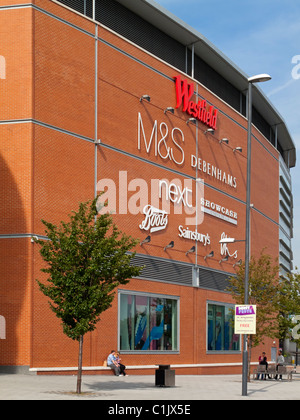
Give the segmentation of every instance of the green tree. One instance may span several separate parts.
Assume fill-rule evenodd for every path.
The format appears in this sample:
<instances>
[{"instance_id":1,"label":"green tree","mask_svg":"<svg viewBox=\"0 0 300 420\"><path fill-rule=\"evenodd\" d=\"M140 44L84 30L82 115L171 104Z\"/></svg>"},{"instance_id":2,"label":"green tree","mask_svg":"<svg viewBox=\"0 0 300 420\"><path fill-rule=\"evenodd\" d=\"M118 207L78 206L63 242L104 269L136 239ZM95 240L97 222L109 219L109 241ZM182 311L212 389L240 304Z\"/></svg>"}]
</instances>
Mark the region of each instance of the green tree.
<instances>
[{"instance_id":1,"label":"green tree","mask_svg":"<svg viewBox=\"0 0 300 420\"><path fill-rule=\"evenodd\" d=\"M135 254L130 252L138 242L134 239L122 233L114 224L111 216L107 214L97 216L96 199L80 204L78 211L72 212L67 223L63 222L58 226L43 220L46 230L47 241L35 240L41 247L39 252L48 266L40 270L48 275L48 285L37 280L41 291L51 300L49 304L56 316L62 320L63 332L70 338L79 342L78 374L77 379L77 393L81 393L83 337L86 333L94 330L102 312L106 311L111 305L114 298L114 289L121 284L127 284L129 279L140 274L142 268L130 264Z\"/></svg>"},{"instance_id":2,"label":"green tree","mask_svg":"<svg viewBox=\"0 0 300 420\"><path fill-rule=\"evenodd\" d=\"M280 329L280 338L283 342L287 338L291 339L296 342L299 347L300 341L294 334L296 325L293 321L294 315L299 317L300 313L300 276L299 272L296 273L290 273L285 277L281 277L280 282L279 306L278 311L278 317ZM298 328L296 332L298 336L300 333L299 329ZM297 320L297 324L299 324L299 320Z\"/></svg>"},{"instance_id":3,"label":"green tree","mask_svg":"<svg viewBox=\"0 0 300 420\"><path fill-rule=\"evenodd\" d=\"M264 337L279 338L279 320L278 316L279 294L279 266L273 261L271 256L267 255L262 252L258 259L251 257L249 268L249 305L257 305L257 316L256 335L248 335L248 380L250 380L250 374L251 352L252 348L263 342ZM237 304L244 305L245 286L245 264L243 263L239 268L237 275L229 278L229 285L228 290Z\"/></svg>"}]
</instances>

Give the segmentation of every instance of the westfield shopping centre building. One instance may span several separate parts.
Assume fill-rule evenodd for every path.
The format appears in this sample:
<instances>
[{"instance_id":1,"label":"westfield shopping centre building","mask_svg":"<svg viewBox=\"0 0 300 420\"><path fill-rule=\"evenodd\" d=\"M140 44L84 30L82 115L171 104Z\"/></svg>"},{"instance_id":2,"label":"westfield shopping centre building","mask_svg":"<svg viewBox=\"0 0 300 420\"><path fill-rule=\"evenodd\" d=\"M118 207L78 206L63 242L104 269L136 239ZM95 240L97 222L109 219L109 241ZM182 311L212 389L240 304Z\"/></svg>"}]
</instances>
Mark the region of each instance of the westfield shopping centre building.
<instances>
[{"instance_id":1,"label":"westfield shopping centre building","mask_svg":"<svg viewBox=\"0 0 300 420\"><path fill-rule=\"evenodd\" d=\"M42 218L57 225L82 203L102 192L101 200L107 203L117 227L141 241L136 248L135 264L144 266L141 276L118 289L112 307L103 314L96 330L85 338L83 366L87 372L108 373L103 363L111 349L118 349L131 373L152 373L156 364L171 364L179 374L237 373L241 371L241 338L234 334L231 321L234 302L226 290L229 276L234 275L245 256L245 242L221 244L219 240L229 238L245 240L247 144L247 99L248 77L203 36L151 0L31 0L1 0L0 95L1 206L0 243L0 365L2 369L17 368L39 372L70 371L77 365L78 345L64 335L59 321L49 307L47 299L39 290L35 279L44 279L40 270L43 265L34 236L46 240ZM295 146L283 119L259 88L253 85L252 169L251 176L251 254L257 257L264 247L268 253L279 260L283 274L292 270L291 240L293 212L290 169L296 162ZM277 342L269 339L263 347L270 359L276 352ZM262 346L252 353L255 362Z\"/></svg>"}]
</instances>

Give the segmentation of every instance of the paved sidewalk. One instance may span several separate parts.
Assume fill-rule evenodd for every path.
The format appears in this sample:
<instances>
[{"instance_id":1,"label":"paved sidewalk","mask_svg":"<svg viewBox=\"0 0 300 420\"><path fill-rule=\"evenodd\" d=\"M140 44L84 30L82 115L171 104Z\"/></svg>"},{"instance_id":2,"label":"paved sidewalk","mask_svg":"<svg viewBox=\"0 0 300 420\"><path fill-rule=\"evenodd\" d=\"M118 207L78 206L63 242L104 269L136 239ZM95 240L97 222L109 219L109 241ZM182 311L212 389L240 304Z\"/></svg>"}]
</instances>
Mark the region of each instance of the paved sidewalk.
<instances>
[{"instance_id":1,"label":"paved sidewalk","mask_svg":"<svg viewBox=\"0 0 300 420\"><path fill-rule=\"evenodd\" d=\"M76 387L76 376L47 376L25 375L16 374L14 375L0 374L0 400L76 400L80 399L87 400L111 400L118 402L129 400L151 400L155 401L170 400L176 401L195 400L300 400L300 377L294 377L292 382L271 380L263 381L252 381L248 386L248 397L241 397L242 381L240 375L196 376L176 375L176 387L168 388L155 387L155 381L154 376L131 376L125 377L103 376L83 376L82 383L82 396L74 394Z\"/></svg>"}]
</instances>

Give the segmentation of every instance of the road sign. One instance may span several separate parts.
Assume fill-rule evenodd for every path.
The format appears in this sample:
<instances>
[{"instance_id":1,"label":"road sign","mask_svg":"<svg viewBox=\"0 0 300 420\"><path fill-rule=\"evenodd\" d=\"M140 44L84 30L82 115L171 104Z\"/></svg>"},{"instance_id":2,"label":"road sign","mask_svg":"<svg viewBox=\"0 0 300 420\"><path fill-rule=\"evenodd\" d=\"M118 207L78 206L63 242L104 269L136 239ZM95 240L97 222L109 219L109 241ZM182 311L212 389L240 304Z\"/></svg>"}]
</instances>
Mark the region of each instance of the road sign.
<instances>
[{"instance_id":1,"label":"road sign","mask_svg":"<svg viewBox=\"0 0 300 420\"><path fill-rule=\"evenodd\" d=\"M235 308L235 334L256 334L256 305L236 305Z\"/></svg>"}]
</instances>

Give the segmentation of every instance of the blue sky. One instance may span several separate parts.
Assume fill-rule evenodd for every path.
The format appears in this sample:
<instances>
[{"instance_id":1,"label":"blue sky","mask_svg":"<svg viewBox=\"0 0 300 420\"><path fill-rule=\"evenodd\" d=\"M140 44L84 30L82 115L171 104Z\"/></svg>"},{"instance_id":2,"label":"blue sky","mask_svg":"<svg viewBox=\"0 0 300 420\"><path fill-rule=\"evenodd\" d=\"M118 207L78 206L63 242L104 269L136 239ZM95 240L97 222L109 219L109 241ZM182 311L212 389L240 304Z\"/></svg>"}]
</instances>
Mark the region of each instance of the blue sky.
<instances>
[{"instance_id":1,"label":"blue sky","mask_svg":"<svg viewBox=\"0 0 300 420\"><path fill-rule=\"evenodd\" d=\"M272 81L258 85L270 99L284 119L296 145L299 164L291 170L293 183L294 205L294 237L293 241L294 265L300 267L300 222L299 217L300 195L300 64L300 40L300 0L226 0L216 0L212 2L201 0L156 0L156 2L200 32L249 76L266 72L272 76Z\"/></svg>"}]
</instances>

